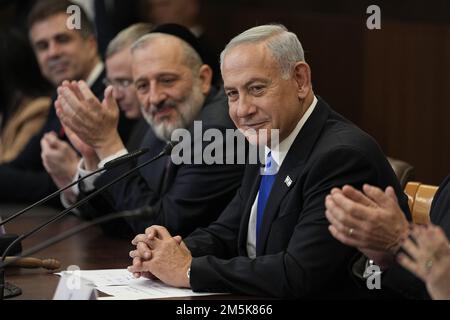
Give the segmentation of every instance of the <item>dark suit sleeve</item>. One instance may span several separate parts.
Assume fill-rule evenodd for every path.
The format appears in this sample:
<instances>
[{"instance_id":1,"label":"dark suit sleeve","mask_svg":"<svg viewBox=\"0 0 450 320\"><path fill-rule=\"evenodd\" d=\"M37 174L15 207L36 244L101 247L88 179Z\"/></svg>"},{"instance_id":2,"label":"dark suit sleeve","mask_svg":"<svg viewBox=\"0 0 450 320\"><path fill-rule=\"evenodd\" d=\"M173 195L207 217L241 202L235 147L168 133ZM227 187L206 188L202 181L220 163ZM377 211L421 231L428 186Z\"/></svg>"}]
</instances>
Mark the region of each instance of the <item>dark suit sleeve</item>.
<instances>
[{"instance_id":1,"label":"dark suit sleeve","mask_svg":"<svg viewBox=\"0 0 450 320\"><path fill-rule=\"evenodd\" d=\"M232 198L240 184L243 166L231 165L181 165L177 170L175 179L168 190L162 196L153 190L144 177L139 173L118 184L108 192L103 193L103 201L91 201L91 205L95 207L97 212L101 214L117 211L130 210L148 206L148 214L145 219L129 220L129 224L135 233L143 233L147 227L155 224L165 226L171 233L186 236L198 227L206 226L216 219ZM110 181L132 167L131 165L123 167L106 178ZM108 182L104 180L100 184L104 185Z\"/></svg>"},{"instance_id":2,"label":"dark suit sleeve","mask_svg":"<svg viewBox=\"0 0 450 320\"><path fill-rule=\"evenodd\" d=\"M305 167L303 185L296 184L295 191L299 199L298 211L286 212L273 221L270 232L276 232L281 237L285 236L282 231L292 223L295 227L286 249L274 254L260 256L253 260L245 256L230 258L234 250L228 246L236 245L232 238L237 238L237 230L242 212L238 204L239 200L229 206L217 221L209 227L193 233L186 241L194 256L191 267L191 287L196 291L232 292L257 296L272 296L282 298L291 297L311 297L319 293L323 294L330 282L335 282L338 291L340 287L339 282L345 283L349 279L347 263L357 251L342 244L333 238L328 230L329 224L325 216L324 199L333 187L342 187L345 183L360 188L364 182L379 185L379 172L369 158L358 150L351 148L340 148L328 151L311 162L311 166ZM217 250L218 254L213 253Z\"/></svg>"}]
</instances>

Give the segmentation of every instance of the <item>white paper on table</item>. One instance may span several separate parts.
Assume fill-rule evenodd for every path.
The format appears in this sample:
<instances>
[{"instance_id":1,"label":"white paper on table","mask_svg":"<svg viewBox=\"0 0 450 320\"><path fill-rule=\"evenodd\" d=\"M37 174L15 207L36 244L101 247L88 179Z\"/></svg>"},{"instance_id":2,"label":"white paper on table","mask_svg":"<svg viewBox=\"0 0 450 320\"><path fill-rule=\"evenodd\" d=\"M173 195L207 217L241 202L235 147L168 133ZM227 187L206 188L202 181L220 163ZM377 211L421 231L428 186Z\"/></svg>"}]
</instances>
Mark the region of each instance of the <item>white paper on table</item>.
<instances>
[{"instance_id":1,"label":"white paper on table","mask_svg":"<svg viewBox=\"0 0 450 320\"><path fill-rule=\"evenodd\" d=\"M187 297L211 295L215 295L219 293L195 293L190 289L184 289L168 286L161 282L148 279L138 279L133 281L127 286L105 286L97 287L98 290L111 296L119 300L133 300L150 299L173 298ZM107 298L111 300L111 297Z\"/></svg>"},{"instance_id":2,"label":"white paper on table","mask_svg":"<svg viewBox=\"0 0 450 320\"><path fill-rule=\"evenodd\" d=\"M96 286L125 286L129 284L133 280L135 280L130 272L125 269L106 269L104 270L81 270L77 271L78 275L84 279L92 283ZM56 274L61 276L61 273L56 273ZM69 273L72 271L63 271Z\"/></svg>"},{"instance_id":3,"label":"white paper on table","mask_svg":"<svg viewBox=\"0 0 450 320\"><path fill-rule=\"evenodd\" d=\"M150 280L145 278L135 279L129 271L125 269L107 269L105 270L81 270L77 271L80 277L94 284L96 289L112 296L110 297L99 298L99 299L110 300L132 300L149 299L172 298L213 295L221 294L223 293L195 293L190 289L182 289L169 286L159 281ZM65 271L66 273L70 273L72 271ZM61 273L56 274L61 275Z\"/></svg>"}]
</instances>

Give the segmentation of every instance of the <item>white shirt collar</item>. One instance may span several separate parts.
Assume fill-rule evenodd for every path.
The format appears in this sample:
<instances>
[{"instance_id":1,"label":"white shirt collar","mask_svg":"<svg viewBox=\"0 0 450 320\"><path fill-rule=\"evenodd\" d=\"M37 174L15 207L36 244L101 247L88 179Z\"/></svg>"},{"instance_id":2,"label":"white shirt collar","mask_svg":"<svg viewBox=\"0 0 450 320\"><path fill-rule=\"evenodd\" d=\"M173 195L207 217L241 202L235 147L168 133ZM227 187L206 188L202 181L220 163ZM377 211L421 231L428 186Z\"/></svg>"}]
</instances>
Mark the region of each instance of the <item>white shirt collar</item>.
<instances>
[{"instance_id":1,"label":"white shirt collar","mask_svg":"<svg viewBox=\"0 0 450 320\"><path fill-rule=\"evenodd\" d=\"M279 144L278 148L271 150L266 146L265 149L265 158L267 158L268 153L271 152L271 158L275 161L277 166L277 170L280 168L287 154L295 139L306 122L314 110L318 102L318 100L314 95L314 99L312 103L301 118L298 123L294 129L287 138L286 138Z\"/></svg>"},{"instance_id":2,"label":"white shirt collar","mask_svg":"<svg viewBox=\"0 0 450 320\"><path fill-rule=\"evenodd\" d=\"M93 87L92 86L98 78L102 72L104 68L104 65L102 61L99 61L91 72L86 80L86 84L87 83L89 87Z\"/></svg>"}]
</instances>

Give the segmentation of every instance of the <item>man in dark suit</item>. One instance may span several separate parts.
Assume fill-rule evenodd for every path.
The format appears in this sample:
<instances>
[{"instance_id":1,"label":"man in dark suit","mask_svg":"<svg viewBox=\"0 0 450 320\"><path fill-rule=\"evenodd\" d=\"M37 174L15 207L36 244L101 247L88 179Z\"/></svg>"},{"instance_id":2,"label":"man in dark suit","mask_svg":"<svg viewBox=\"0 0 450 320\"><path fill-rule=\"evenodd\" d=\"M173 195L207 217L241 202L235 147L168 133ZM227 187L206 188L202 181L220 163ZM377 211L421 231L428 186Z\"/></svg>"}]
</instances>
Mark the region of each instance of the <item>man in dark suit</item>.
<instances>
[{"instance_id":1,"label":"man in dark suit","mask_svg":"<svg viewBox=\"0 0 450 320\"><path fill-rule=\"evenodd\" d=\"M139 40L132 48L132 61L134 82L144 117L151 126L142 141L142 146L150 149L149 153L138 160L138 165L160 153L171 138L173 132L180 129L187 129L196 140L192 141L193 148L199 142L203 152L208 144L202 144L203 133L209 129L218 130L226 140L226 129L235 129L228 113L225 95L211 86L212 72L210 66L204 64L197 50L198 46L197 39L185 27L170 25L162 25ZM96 198L91 200L90 205L96 210L84 211L83 217L90 218L118 211L138 209L147 206L145 218L128 221L134 232L143 232L148 225L156 223L164 225L174 233L187 235L199 226L206 226L216 219L235 194L242 177L243 165L226 165L217 162L213 164L188 164L176 165L171 163L170 156L165 156L151 164L140 169L137 174L111 187ZM67 91L60 90L60 96L57 105L61 121L74 131L82 141L95 150L95 157L85 155L79 171L81 176L102 166L107 162L128 152L115 132L113 110L117 109L114 100L106 98L102 105L99 100L89 104L88 100L77 99L74 90L67 86ZM110 182L136 165L130 162L79 184L82 197ZM106 136L98 135L96 131L98 127L102 127L104 132L112 132ZM200 135L196 134L194 120L201 124ZM124 224L110 231L123 234Z\"/></svg>"},{"instance_id":2,"label":"man in dark suit","mask_svg":"<svg viewBox=\"0 0 450 320\"><path fill-rule=\"evenodd\" d=\"M337 242L328 231L324 202L325 197L333 187L349 183L359 188L366 180L380 186L395 185L399 196L402 192L393 171L379 148L372 138L332 110L322 99L315 96L312 89L310 69L304 59L303 50L297 36L278 25L267 25L250 29L233 39L224 50L221 57L221 68L231 116L237 127L244 133L251 144L265 144L266 164L263 172L258 164L247 164L241 188L217 221L206 228L197 229L183 243L180 237L173 237L162 226L152 226L133 240L136 250L129 252L134 264L128 269L136 275L153 276L170 285L191 288L195 291L223 292L284 298L358 298L358 291L347 269L357 250ZM264 132L278 132L280 143L264 137ZM406 198L401 202L406 207Z\"/></svg>"},{"instance_id":3,"label":"man in dark suit","mask_svg":"<svg viewBox=\"0 0 450 320\"><path fill-rule=\"evenodd\" d=\"M69 16L66 12L67 8L74 3L69 1L47 0L38 2L29 14L29 35L42 73L55 87L59 85L65 80L86 80L95 95L102 97L104 89L102 81L104 76L104 68L97 51L97 46L94 29L83 10L81 10L81 29L69 30L66 25ZM51 108L46 122L42 130L32 138L19 156L14 161L0 165L0 202L31 202L36 201L54 191L56 187L44 168L41 159L41 149L40 142L45 133L53 131L63 137L64 134L54 108ZM121 133L127 136L129 124L121 120Z\"/></svg>"}]
</instances>

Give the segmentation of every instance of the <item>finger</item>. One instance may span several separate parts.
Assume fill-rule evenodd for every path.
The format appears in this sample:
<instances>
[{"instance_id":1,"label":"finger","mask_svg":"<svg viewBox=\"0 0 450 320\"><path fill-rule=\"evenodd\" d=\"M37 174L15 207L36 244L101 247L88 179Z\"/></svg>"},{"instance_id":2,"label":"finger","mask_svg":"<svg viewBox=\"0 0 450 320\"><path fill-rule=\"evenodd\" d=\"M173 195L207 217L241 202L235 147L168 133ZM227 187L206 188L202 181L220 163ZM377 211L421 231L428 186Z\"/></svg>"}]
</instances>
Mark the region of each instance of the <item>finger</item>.
<instances>
[{"instance_id":1,"label":"finger","mask_svg":"<svg viewBox=\"0 0 450 320\"><path fill-rule=\"evenodd\" d=\"M351 218L352 223L358 225L362 222L366 221L369 216L371 216L371 211L369 211L374 209L373 208L362 205L348 198L343 194L338 193L330 196L335 206L334 212L341 214L340 219L346 218L350 220ZM340 208L340 212L338 209L336 208Z\"/></svg>"},{"instance_id":2,"label":"finger","mask_svg":"<svg viewBox=\"0 0 450 320\"><path fill-rule=\"evenodd\" d=\"M333 194L341 193L342 195L342 190L338 188L333 188L330 193L330 194L334 195Z\"/></svg>"},{"instance_id":3,"label":"finger","mask_svg":"<svg viewBox=\"0 0 450 320\"><path fill-rule=\"evenodd\" d=\"M62 108L64 112L69 112L70 110L74 113L76 112L74 111L81 109L82 105L76 95L67 87L59 87L58 92Z\"/></svg>"},{"instance_id":4,"label":"finger","mask_svg":"<svg viewBox=\"0 0 450 320\"><path fill-rule=\"evenodd\" d=\"M138 257L134 257L136 258L133 258L132 265L128 267L128 270L131 272L140 272L144 271L143 268L142 260Z\"/></svg>"},{"instance_id":5,"label":"finger","mask_svg":"<svg viewBox=\"0 0 450 320\"><path fill-rule=\"evenodd\" d=\"M70 86L71 89L78 98L81 101L85 100L81 92L77 81L72 81L69 86Z\"/></svg>"},{"instance_id":6,"label":"finger","mask_svg":"<svg viewBox=\"0 0 450 320\"><path fill-rule=\"evenodd\" d=\"M390 197L393 201L398 202L398 199L394 189L392 189L394 188L390 186L386 188L385 193L388 197Z\"/></svg>"},{"instance_id":7,"label":"finger","mask_svg":"<svg viewBox=\"0 0 450 320\"><path fill-rule=\"evenodd\" d=\"M151 251L148 245L143 242L139 242L137 245L137 249L139 256L140 257L146 260L147 260L151 259L152 255Z\"/></svg>"},{"instance_id":8,"label":"finger","mask_svg":"<svg viewBox=\"0 0 450 320\"><path fill-rule=\"evenodd\" d=\"M115 108L116 106L116 101L113 94L113 87L111 86L109 86L105 89L104 94L104 106L107 108Z\"/></svg>"},{"instance_id":9,"label":"finger","mask_svg":"<svg viewBox=\"0 0 450 320\"><path fill-rule=\"evenodd\" d=\"M152 240L156 238L162 239L166 239L171 238L171 236L167 229L161 226L155 225L150 226L152 227L147 228L145 232L146 232L147 238L150 240Z\"/></svg>"},{"instance_id":10,"label":"finger","mask_svg":"<svg viewBox=\"0 0 450 320\"><path fill-rule=\"evenodd\" d=\"M148 227L145 231L146 236L148 240L152 240L158 236L157 231L156 226L150 226L152 227Z\"/></svg>"},{"instance_id":11,"label":"finger","mask_svg":"<svg viewBox=\"0 0 450 320\"><path fill-rule=\"evenodd\" d=\"M339 232L343 234L351 236L353 238L356 236L355 231L358 227L355 225L350 225L342 223L339 219L336 219L334 215L329 211L331 210L326 210L325 214L327 218L333 227ZM351 228L352 229L352 233L350 235L350 233Z\"/></svg>"},{"instance_id":12,"label":"finger","mask_svg":"<svg viewBox=\"0 0 450 320\"><path fill-rule=\"evenodd\" d=\"M165 227L159 226L154 226L155 231L156 229L157 234L157 238L162 240L167 239L173 238L172 237L171 235Z\"/></svg>"},{"instance_id":13,"label":"finger","mask_svg":"<svg viewBox=\"0 0 450 320\"><path fill-rule=\"evenodd\" d=\"M363 205L368 206L376 207L376 204L371 200L367 197L360 191L351 186L347 185L343 187L342 191L345 196L351 200L357 203L359 203Z\"/></svg>"},{"instance_id":14,"label":"finger","mask_svg":"<svg viewBox=\"0 0 450 320\"><path fill-rule=\"evenodd\" d=\"M390 203L391 198L386 195L382 190L377 187L365 184L363 187L363 190L367 197L377 204L377 205L382 207L386 207L387 204Z\"/></svg>"},{"instance_id":15,"label":"finger","mask_svg":"<svg viewBox=\"0 0 450 320\"><path fill-rule=\"evenodd\" d=\"M413 260L409 257L406 255L402 253L401 253L396 257L397 261L399 264L413 273L423 280L425 280L426 274L422 268L421 268L419 263Z\"/></svg>"},{"instance_id":16,"label":"finger","mask_svg":"<svg viewBox=\"0 0 450 320\"><path fill-rule=\"evenodd\" d=\"M139 242L143 242L145 243L148 239L146 234L140 234L138 235L133 239L131 243L136 246Z\"/></svg>"},{"instance_id":17,"label":"finger","mask_svg":"<svg viewBox=\"0 0 450 320\"><path fill-rule=\"evenodd\" d=\"M360 247L364 247L365 246L360 244L362 243L360 242L355 239L351 237L348 237L347 234L340 232L336 229L334 225L330 225L328 228L333 237L337 239L339 241L348 246L354 247L356 248Z\"/></svg>"},{"instance_id":18,"label":"finger","mask_svg":"<svg viewBox=\"0 0 450 320\"><path fill-rule=\"evenodd\" d=\"M402 250L406 252L409 256L415 260L417 260L420 255L418 248L414 242L409 238L407 238L402 244L401 246Z\"/></svg>"},{"instance_id":19,"label":"finger","mask_svg":"<svg viewBox=\"0 0 450 320\"><path fill-rule=\"evenodd\" d=\"M44 152L46 153L50 148L48 140L45 135L40 141L41 149L42 153Z\"/></svg>"},{"instance_id":20,"label":"finger","mask_svg":"<svg viewBox=\"0 0 450 320\"><path fill-rule=\"evenodd\" d=\"M56 148L60 146L60 141L56 134L53 132L49 132L51 133L46 134L46 136L45 136L47 140L49 145L53 148Z\"/></svg>"},{"instance_id":21,"label":"finger","mask_svg":"<svg viewBox=\"0 0 450 320\"><path fill-rule=\"evenodd\" d=\"M148 272L148 270L146 270L146 266L142 262L140 258L134 258L133 260L133 264L127 268L129 272L134 273Z\"/></svg>"},{"instance_id":22,"label":"finger","mask_svg":"<svg viewBox=\"0 0 450 320\"><path fill-rule=\"evenodd\" d=\"M79 88L84 99L92 106L95 104L99 103L98 99L97 98L93 93L87 84L83 81L79 81L78 84Z\"/></svg>"}]
</instances>

